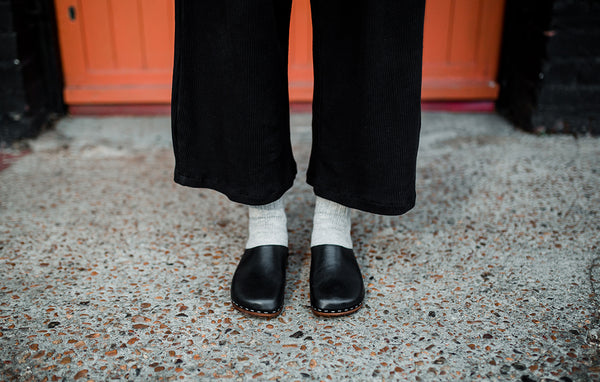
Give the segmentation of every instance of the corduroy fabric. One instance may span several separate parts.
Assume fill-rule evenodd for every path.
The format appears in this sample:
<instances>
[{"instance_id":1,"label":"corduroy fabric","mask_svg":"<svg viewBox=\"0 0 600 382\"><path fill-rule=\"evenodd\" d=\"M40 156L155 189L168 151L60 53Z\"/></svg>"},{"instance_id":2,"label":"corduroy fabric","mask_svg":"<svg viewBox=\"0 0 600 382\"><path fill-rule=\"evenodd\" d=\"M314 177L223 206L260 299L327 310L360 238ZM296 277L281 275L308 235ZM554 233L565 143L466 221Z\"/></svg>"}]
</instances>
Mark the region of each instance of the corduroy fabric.
<instances>
[{"instance_id":1,"label":"corduroy fabric","mask_svg":"<svg viewBox=\"0 0 600 382\"><path fill-rule=\"evenodd\" d=\"M287 75L289 28L291 0L235 0L219 1L197 0L175 0L175 46L172 97L172 135L176 162L174 180L183 186L210 188L223 193L232 201L252 205L266 204L277 200L292 186L297 170L290 143L289 106ZM306 180L317 195L349 207L383 215L400 215L414 207L416 162L421 122L420 108L423 32L425 0L358 0L349 2L338 0L311 0L314 78L312 129L312 145Z\"/></svg>"}]
</instances>

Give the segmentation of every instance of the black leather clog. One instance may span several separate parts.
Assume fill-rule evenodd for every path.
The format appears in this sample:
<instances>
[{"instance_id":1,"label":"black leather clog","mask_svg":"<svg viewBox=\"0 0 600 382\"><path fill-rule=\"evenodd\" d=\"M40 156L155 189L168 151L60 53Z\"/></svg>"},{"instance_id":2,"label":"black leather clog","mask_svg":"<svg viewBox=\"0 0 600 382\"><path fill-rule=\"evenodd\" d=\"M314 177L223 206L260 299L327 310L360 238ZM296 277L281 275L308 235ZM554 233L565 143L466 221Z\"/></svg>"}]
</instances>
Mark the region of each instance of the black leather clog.
<instances>
[{"instance_id":1,"label":"black leather clog","mask_svg":"<svg viewBox=\"0 0 600 382\"><path fill-rule=\"evenodd\" d=\"M362 305L365 293L362 275L352 249L333 244L324 244L311 247L310 286L310 302L313 313L320 316L341 316L356 312Z\"/></svg>"},{"instance_id":2,"label":"black leather clog","mask_svg":"<svg viewBox=\"0 0 600 382\"><path fill-rule=\"evenodd\" d=\"M287 264L288 258L288 247L280 245L263 245L245 249L232 278L231 287L231 300L235 308L250 315L264 317L275 317L281 312L283 307Z\"/></svg>"}]
</instances>

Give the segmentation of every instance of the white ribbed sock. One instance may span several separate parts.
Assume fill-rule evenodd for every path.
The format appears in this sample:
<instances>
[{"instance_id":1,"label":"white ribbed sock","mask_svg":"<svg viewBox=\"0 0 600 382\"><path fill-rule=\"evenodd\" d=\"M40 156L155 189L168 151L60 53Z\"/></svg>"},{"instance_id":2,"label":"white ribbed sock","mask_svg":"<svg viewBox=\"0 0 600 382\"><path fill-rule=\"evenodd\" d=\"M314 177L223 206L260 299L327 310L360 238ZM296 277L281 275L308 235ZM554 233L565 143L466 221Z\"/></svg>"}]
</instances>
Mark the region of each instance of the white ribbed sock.
<instances>
[{"instance_id":1,"label":"white ribbed sock","mask_svg":"<svg viewBox=\"0 0 600 382\"><path fill-rule=\"evenodd\" d=\"M288 246L287 222L282 195L278 200L271 203L263 205L248 205L249 216L248 237L246 248L250 248L262 245L272 244Z\"/></svg>"},{"instance_id":2,"label":"white ribbed sock","mask_svg":"<svg viewBox=\"0 0 600 382\"><path fill-rule=\"evenodd\" d=\"M311 246L323 244L335 244L352 249L351 228L351 209L338 203L316 196L315 208L313 222L313 228L311 238Z\"/></svg>"}]
</instances>

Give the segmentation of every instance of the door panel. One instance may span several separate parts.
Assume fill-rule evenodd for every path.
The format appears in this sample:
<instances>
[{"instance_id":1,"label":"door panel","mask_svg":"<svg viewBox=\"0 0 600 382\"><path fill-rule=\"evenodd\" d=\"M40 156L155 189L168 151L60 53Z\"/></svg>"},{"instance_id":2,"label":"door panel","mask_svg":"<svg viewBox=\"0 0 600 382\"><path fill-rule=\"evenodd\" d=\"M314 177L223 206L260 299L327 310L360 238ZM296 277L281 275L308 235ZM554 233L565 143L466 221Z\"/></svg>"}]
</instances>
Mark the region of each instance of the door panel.
<instances>
[{"instance_id":1,"label":"door panel","mask_svg":"<svg viewBox=\"0 0 600 382\"><path fill-rule=\"evenodd\" d=\"M493 100L497 97L499 89L496 81L504 7L504 0L427 0L424 35L422 100L479 99Z\"/></svg>"},{"instance_id":2,"label":"door panel","mask_svg":"<svg viewBox=\"0 0 600 382\"><path fill-rule=\"evenodd\" d=\"M65 84L64 94L66 104L123 103L169 103L170 99L172 72L174 25L174 0L55 0ZM69 8L73 9L75 17L71 18Z\"/></svg>"}]
</instances>

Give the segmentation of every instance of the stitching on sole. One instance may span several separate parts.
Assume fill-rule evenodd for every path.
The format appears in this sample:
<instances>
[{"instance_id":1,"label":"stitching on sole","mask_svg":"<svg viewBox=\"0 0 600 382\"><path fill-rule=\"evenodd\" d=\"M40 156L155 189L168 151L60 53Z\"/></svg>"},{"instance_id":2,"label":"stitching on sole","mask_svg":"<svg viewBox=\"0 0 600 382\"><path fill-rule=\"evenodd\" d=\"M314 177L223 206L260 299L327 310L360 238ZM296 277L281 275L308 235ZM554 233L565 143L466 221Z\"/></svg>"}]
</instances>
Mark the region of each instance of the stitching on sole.
<instances>
[{"instance_id":1,"label":"stitching on sole","mask_svg":"<svg viewBox=\"0 0 600 382\"><path fill-rule=\"evenodd\" d=\"M340 313L349 311L359 307L362 305L362 302L352 307L343 309L335 310L330 310L317 308L311 305L311 308L316 311L323 313Z\"/></svg>"},{"instance_id":2,"label":"stitching on sole","mask_svg":"<svg viewBox=\"0 0 600 382\"><path fill-rule=\"evenodd\" d=\"M236 303L235 301L231 300L232 303L236 306L245 311L257 313L266 314L274 314L282 310L283 306L276 310L272 311L265 311L257 310L249 308L244 307Z\"/></svg>"}]
</instances>

